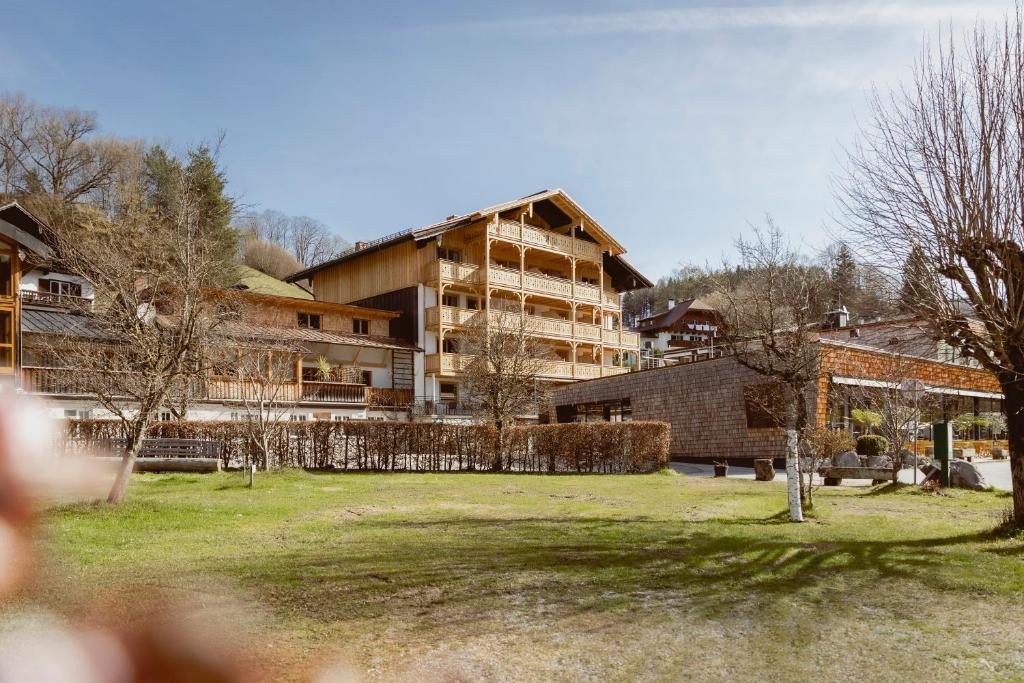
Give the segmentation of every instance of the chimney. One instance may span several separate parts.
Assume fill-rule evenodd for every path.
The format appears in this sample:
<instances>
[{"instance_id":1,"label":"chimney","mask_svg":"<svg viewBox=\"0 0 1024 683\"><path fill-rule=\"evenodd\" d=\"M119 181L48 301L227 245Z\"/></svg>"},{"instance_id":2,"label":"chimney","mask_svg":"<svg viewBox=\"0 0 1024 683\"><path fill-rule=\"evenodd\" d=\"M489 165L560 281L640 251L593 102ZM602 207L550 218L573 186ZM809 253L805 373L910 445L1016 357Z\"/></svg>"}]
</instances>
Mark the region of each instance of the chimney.
<instances>
[{"instance_id":1,"label":"chimney","mask_svg":"<svg viewBox=\"0 0 1024 683\"><path fill-rule=\"evenodd\" d=\"M675 299L670 298L667 302L667 310L671 310L675 307L676 303Z\"/></svg>"},{"instance_id":2,"label":"chimney","mask_svg":"<svg viewBox=\"0 0 1024 683\"><path fill-rule=\"evenodd\" d=\"M826 313L825 328L834 328L832 329L847 327L849 323L849 312L844 305L838 309Z\"/></svg>"},{"instance_id":3,"label":"chimney","mask_svg":"<svg viewBox=\"0 0 1024 683\"><path fill-rule=\"evenodd\" d=\"M361 250L366 248L367 244L367 242L363 241L356 241L353 247L357 250Z\"/></svg>"}]
</instances>

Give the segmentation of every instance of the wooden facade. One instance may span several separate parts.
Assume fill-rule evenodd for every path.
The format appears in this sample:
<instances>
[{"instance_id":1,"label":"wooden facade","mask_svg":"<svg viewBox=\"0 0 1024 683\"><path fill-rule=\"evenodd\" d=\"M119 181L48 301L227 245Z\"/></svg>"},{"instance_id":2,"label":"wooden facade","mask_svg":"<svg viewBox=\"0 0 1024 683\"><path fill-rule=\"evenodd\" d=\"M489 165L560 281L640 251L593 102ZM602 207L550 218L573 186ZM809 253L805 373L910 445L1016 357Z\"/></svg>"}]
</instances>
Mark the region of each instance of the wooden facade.
<instances>
[{"instance_id":1,"label":"wooden facade","mask_svg":"<svg viewBox=\"0 0 1024 683\"><path fill-rule=\"evenodd\" d=\"M467 325L482 320L491 325L497 312L518 314L524 317L528 331L546 340L553 356L540 379L559 381L593 378L625 373L639 361L639 335L623 327L620 294L628 289L651 284L637 274L630 287L619 277L623 247L560 190L547 192L462 217L451 217L447 222L366 245L357 244L353 254L298 275L307 281L317 299L349 303L376 302L389 295L415 287L422 289L422 300L417 308L407 307L402 314L416 319L417 341L425 347L424 375L455 381L468 358L459 353L460 337ZM619 270L609 271L610 258Z\"/></svg>"}]
</instances>

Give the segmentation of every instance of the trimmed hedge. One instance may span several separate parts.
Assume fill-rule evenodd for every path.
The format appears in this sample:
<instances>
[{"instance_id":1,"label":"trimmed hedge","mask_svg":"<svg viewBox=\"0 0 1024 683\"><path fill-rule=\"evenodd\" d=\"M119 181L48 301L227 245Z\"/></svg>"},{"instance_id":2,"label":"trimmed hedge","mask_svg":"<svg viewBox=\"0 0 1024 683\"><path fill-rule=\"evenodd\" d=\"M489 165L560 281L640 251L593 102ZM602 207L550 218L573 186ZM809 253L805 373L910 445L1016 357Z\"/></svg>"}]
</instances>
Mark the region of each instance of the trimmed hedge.
<instances>
[{"instance_id":1,"label":"trimmed hedge","mask_svg":"<svg viewBox=\"0 0 1024 683\"><path fill-rule=\"evenodd\" d=\"M270 467L288 467L368 471L477 471L634 473L654 471L668 466L669 424L661 422L586 423L516 426L509 430L504 452L498 457L496 450L496 430L490 425L385 421L281 422L270 432ZM218 442L224 467L240 467L246 460L257 459L259 451L244 422L228 421L155 422L147 433L151 437L204 439ZM121 423L108 420L67 420L65 450L69 452L83 451L103 440L122 438Z\"/></svg>"},{"instance_id":2,"label":"trimmed hedge","mask_svg":"<svg viewBox=\"0 0 1024 683\"><path fill-rule=\"evenodd\" d=\"M877 435L862 435L857 438L856 447L856 451L858 455L869 456L879 456L888 454L890 450L890 443L888 439L883 436Z\"/></svg>"}]
</instances>

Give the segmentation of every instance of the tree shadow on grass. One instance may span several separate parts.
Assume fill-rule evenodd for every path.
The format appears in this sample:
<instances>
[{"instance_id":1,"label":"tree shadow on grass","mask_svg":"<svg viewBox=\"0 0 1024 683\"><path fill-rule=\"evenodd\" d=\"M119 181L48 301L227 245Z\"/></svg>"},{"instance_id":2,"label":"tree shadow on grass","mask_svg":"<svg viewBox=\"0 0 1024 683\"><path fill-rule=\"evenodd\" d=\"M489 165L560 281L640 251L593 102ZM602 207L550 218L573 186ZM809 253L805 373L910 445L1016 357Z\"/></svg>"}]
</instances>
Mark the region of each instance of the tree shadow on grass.
<instances>
[{"instance_id":1,"label":"tree shadow on grass","mask_svg":"<svg viewBox=\"0 0 1024 683\"><path fill-rule=\"evenodd\" d=\"M270 601L279 600L317 620L394 617L410 610L425 610L437 599L481 606L500 604L514 596L517 604L542 603L565 614L611 607L619 599L659 593L674 600L685 599L689 608L709 613L780 600L802 592L831 591L839 601L877 587L879 582L908 581L938 591L970 591L962 572L951 566L949 547L989 542L995 538L991 532L902 540L868 540L832 535L807 538L795 529L790 539L784 530L767 539L762 527L782 523L783 512L766 518L714 519L695 522L595 517L532 517L507 520L465 517L422 520L373 517L352 521L344 539L317 547L300 540L261 550L261 562L247 565L244 573L256 591L266 589ZM295 594L282 595L281 585L298 586ZM218 569L237 576L239 568L227 565ZM736 525L746 525L746 535Z\"/></svg>"}]
</instances>

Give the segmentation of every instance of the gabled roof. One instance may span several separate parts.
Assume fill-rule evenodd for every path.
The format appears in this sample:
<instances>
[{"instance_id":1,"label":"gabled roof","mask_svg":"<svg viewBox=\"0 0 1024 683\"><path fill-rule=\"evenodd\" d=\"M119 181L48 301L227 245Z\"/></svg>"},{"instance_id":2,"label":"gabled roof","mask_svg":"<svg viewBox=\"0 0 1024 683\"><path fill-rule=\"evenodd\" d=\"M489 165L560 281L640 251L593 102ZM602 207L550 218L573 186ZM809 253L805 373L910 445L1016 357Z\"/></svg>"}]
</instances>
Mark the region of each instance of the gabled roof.
<instances>
[{"instance_id":1,"label":"gabled roof","mask_svg":"<svg viewBox=\"0 0 1024 683\"><path fill-rule=\"evenodd\" d=\"M561 188L544 190L518 199L484 208L467 214L451 216L443 221L418 228L404 230L367 242L363 242L343 252L333 259L291 275L286 279L290 282L305 279L321 270L344 262L356 256L368 253L408 240L425 240L487 218L496 214L550 199L554 203L561 205L578 214L584 219L584 229L598 236L610 245L616 259L625 251L624 247L617 241L594 219ZM627 263L625 267L635 270Z\"/></svg>"},{"instance_id":2,"label":"gabled roof","mask_svg":"<svg viewBox=\"0 0 1024 683\"><path fill-rule=\"evenodd\" d=\"M0 205L0 235L6 237L31 252L43 258L48 258L52 256L52 250L43 240L44 223L21 205L15 201Z\"/></svg>"},{"instance_id":3,"label":"gabled roof","mask_svg":"<svg viewBox=\"0 0 1024 683\"><path fill-rule=\"evenodd\" d=\"M677 303L673 308L659 314L638 320L637 329L641 331L654 331L671 327L689 311L715 311L715 308L698 298L694 298Z\"/></svg>"},{"instance_id":4,"label":"gabled roof","mask_svg":"<svg viewBox=\"0 0 1024 683\"><path fill-rule=\"evenodd\" d=\"M238 264L238 281L236 288L242 291L258 294L312 301L314 297L311 293L299 286L276 278L243 264Z\"/></svg>"}]
</instances>

